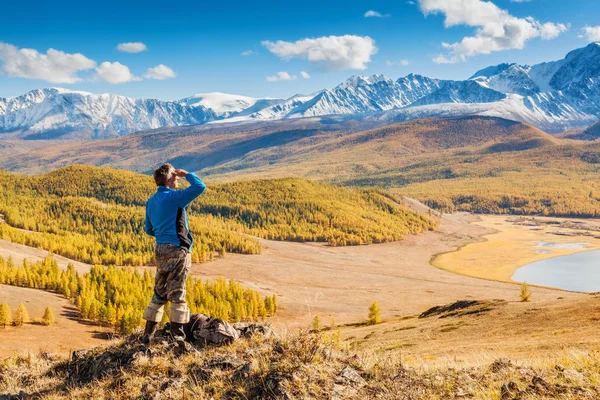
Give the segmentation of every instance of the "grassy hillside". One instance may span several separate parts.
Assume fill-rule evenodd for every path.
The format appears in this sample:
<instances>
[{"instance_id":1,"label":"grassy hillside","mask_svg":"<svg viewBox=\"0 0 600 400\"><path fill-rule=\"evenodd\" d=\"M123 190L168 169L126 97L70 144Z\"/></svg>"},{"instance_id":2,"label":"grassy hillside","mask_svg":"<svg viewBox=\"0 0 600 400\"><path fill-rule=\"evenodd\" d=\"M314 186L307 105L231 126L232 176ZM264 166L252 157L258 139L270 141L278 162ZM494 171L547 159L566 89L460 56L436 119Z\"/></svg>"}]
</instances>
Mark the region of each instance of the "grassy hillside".
<instances>
[{"instance_id":1,"label":"grassy hillside","mask_svg":"<svg viewBox=\"0 0 600 400\"><path fill-rule=\"evenodd\" d=\"M206 193L190 205L190 226L196 241L192 255L195 262L210 260L217 253L235 252L245 254L260 253L260 243L243 233L276 240L313 241L327 242L333 245L355 245L400 240L410 233L416 233L435 228L437 223L397 203L390 195L378 190L351 190L297 179L251 181L209 186ZM0 172L0 214L4 214L5 224L0 224L0 237L31 246L45 249L78 260L96 264L141 265L152 263L153 239L142 232L146 201L156 189L150 177L130 172L84 166L71 166L43 175L33 177Z\"/></svg>"},{"instance_id":2,"label":"grassy hillside","mask_svg":"<svg viewBox=\"0 0 600 400\"><path fill-rule=\"evenodd\" d=\"M380 185L397 187L392 191L417 198L436 208L447 210L461 210L488 213L511 214L538 214L545 215L594 217L600 214L600 193L597 176L600 171L600 143L586 144L566 144L522 152L505 153L500 156L493 154L458 155L440 160L438 163L415 165L405 174L389 173L374 177ZM403 182L399 185L395 185L399 180Z\"/></svg>"},{"instance_id":3,"label":"grassy hillside","mask_svg":"<svg viewBox=\"0 0 600 400\"><path fill-rule=\"evenodd\" d=\"M139 333L96 349L77 351L68 359L45 353L35 356L10 358L1 363L0 395L56 399L87 398L108 398L131 399L146 398L169 399L291 399L460 399L464 398L516 400L551 399L597 399L600 394L598 383L600 360L597 352L579 352L539 365L499 358L493 362L475 367L461 366L458 360L447 368L415 368L405 365L402 356L390 358L386 351L359 353L347 350L347 342L340 339L339 330L316 333L302 332L272 335L268 326L258 326L255 334L249 334L230 345L201 347L196 353L178 355L166 341L153 346L150 354L139 342ZM158 337L164 337L164 332L158 332Z\"/></svg>"},{"instance_id":4,"label":"grassy hillside","mask_svg":"<svg viewBox=\"0 0 600 400\"><path fill-rule=\"evenodd\" d=\"M596 140L600 138L600 122L599 122L591 126L586 129L570 134L564 136L569 139L580 140L592 141Z\"/></svg>"},{"instance_id":5,"label":"grassy hillside","mask_svg":"<svg viewBox=\"0 0 600 400\"><path fill-rule=\"evenodd\" d=\"M488 213L538 214L565 216L594 216L600 213L595 184L600 158L600 145L592 142L552 136L526 124L490 117L463 117L415 120L367 130L349 123L316 124L306 119L278 125L250 126L246 132L243 127L184 128L179 128L168 134L161 132L142 133L113 141L78 144L62 144L5 159L0 165L30 171L46 165L61 165L75 161L96 164L107 164L142 170L150 169L157 160L170 160L190 169L200 169L200 174L218 182L234 182L243 179L298 177L349 186L386 188L395 193L414 197L442 210L465 210ZM595 138L596 125L583 132L581 139ZM119 201L129 201L130 195L117 194ZM146 197L145 193L136 197L137 205ZM222 209L216 214L225 215L230 211ZM263 229L264 222L252 227Z\"/></svg>"}]
</instances>

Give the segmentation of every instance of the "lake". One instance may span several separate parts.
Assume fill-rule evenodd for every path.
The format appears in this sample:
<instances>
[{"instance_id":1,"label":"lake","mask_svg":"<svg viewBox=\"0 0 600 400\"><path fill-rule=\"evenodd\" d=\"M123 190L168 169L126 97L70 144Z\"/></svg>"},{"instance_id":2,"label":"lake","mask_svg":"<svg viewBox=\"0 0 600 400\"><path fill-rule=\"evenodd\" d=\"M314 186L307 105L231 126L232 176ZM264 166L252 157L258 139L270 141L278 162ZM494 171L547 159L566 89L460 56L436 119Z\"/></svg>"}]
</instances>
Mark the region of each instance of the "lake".
<instances>
[{"instance_id":1,"label":"lake","mask_svg":"<svg viewBox=\"0 0 600 400\"><path fill-rule=\"evenodd\" d=\"M583 252L565 256L561 256L532 263L518 269L512 277L514 281L553 287L574 291L585 292L600 292L600 250Z\"/></svg>"}]
</instances>

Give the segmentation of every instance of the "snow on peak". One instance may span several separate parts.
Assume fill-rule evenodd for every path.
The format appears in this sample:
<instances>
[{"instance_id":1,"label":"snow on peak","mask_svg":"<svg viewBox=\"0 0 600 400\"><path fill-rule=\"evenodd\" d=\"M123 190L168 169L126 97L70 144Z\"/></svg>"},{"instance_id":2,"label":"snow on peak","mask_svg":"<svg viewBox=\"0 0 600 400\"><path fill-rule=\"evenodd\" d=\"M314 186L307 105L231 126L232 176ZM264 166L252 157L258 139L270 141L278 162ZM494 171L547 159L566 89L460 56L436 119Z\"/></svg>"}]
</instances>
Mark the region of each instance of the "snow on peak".
<instances>
[{"instance_id":1,"label":"snow on peak","mask_svg":"<svg viewBox=\"0 0 600 400\"><path fill-rule=\"evenodd\" d=\"M78 94L84 96L89 96L93 95L92 93L84 91L79 91L56 87L52 87L47 90L53 91L59 94Z\"/></svg>"},{"instance_id":2,"label":"snow on peak","mask_svg":"<svg viewBox=\"0 0 600 400\"><path fill-rule=\"evenodd\" d=\"M468 79L472 80L479 77L488 78L501 73L511 67L517 64L513 63L504 63L498 65L492 66L482 69L478 71Z\"/></svg>"},{"instance_id":3,"label":"snow on peak","mask_svg":"<svg viewBox=\"0 0 600 400\"><path fill-rule=\"evenodd\" d=\"M388 84L393 84L394 81L382 74L375 74L371 76L355 75L352 76L343 83L338 85L337 89L357 88L361 86L372 85L380 82L384 82Z\"/></svg>"}]
</instances>

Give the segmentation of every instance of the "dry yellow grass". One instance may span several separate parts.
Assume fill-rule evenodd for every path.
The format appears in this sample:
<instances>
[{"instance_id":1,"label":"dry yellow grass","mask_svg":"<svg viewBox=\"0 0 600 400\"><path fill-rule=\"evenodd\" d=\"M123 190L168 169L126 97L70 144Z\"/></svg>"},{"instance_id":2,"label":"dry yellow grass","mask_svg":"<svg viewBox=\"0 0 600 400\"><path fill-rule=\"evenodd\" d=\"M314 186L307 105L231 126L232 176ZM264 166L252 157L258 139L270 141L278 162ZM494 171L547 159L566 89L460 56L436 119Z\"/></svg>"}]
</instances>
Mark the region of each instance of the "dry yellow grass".
<instances>
[{"instance_id":1,"label":"dry yellow grass","mask_svg":"<svg viewBox=\"0 0 600 400\"><path fill-rule=\"evenodd\" d=\"M583 232L570 229L560 229L550 226L541 226L536 231L527 226L517 225L509 221L512 217L504 216L493 216L481 215L479 221L473 224L496 231L484 236L484 241L468 244L456 251L439 255L432 262L433 266L456 273L479 278L510 282L512 276L516 270L525 265L538 261L554 257L572 254L579 252L600 249L600 239L582 235ZM540 241L545 242L564 244L587 243L586 247L581 249L573 249L542 247L536 247ZM558 231L572 233L579 236L564 236L553 234ZM555 218L544 218L544 220L565 221L565 219ZM544 249L543 253L535 251Z\"/></svg>"}]
</instances>

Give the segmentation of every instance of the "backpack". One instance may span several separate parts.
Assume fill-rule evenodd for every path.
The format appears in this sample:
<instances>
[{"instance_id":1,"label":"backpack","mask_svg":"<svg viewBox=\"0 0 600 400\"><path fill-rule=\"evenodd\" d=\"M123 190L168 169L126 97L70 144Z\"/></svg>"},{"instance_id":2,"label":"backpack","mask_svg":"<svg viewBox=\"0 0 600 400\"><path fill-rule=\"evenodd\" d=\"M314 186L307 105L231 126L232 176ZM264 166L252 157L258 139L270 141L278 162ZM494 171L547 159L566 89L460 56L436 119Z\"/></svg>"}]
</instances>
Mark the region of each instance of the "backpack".
<instances>
[{"instance_id":1,"label":"backpack","mask_svg":"<svg viewBox=\"0 0 600 400\"><path fill-rule=\"evenodd\" d=\"M230 343L240 338L239 333L232 325L225 321L202 314L196 314L190 316L191 335L193 340L206 343L212 343L217 344Z\"/></svg>"}]
</instances>

